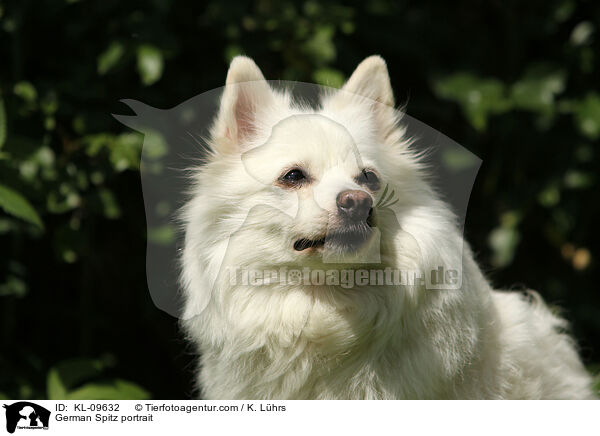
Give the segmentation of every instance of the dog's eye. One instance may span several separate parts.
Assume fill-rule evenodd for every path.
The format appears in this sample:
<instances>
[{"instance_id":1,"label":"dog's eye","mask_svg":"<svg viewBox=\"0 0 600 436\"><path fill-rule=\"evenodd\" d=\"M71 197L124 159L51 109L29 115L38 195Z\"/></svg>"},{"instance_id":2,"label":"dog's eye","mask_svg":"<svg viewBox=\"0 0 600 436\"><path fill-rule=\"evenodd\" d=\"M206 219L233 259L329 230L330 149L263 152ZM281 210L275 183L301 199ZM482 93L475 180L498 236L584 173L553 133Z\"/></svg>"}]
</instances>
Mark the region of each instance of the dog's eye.
<instances>
[{"instance_id":1,"label":"dog's eye","mask_svg":"<svg viewBox=\"0 0 600 436\"><path fill-rule=\"evenodd\" d=\"M287 183L293 184L298 183L306 179L306 176L302 170L298 169L293 169L289 171L282 177L283 181Z\"/></svg>"},{"instance_id":2,"label":"dog's eye","mask_svg":"<svg viewBox=\"0 0 600 436\"><path fill-rule=\"evenodd\" d=\"M375 191L379 190L380 186L380 182L378 177L373 171L367 170L363 170L357 178L357 182L362 185L366 186L369 190Z\"/></svg>"}]
</instances>

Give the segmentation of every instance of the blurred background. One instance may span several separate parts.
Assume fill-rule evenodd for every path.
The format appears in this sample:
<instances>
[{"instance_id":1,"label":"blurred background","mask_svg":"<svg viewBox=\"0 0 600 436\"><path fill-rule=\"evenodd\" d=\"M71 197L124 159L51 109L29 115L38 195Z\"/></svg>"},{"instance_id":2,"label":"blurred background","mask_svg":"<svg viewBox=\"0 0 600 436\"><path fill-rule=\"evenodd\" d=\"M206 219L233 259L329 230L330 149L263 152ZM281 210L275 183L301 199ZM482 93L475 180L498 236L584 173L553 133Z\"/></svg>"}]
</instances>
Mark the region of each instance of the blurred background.
<instances>
[{"instance_id":1,"label":"blurred background","mask_svg":"<svg viewBox=\"0 0 600 436\"><path fill-rule=\"evenodd\" d=\"M152 305L145 279L146 238L162 236L147 234L139 170L142 136L115 121L110 114L128 112L118 100L129 97L159 108L170 108L193 96L223 85L229 60L238 53L252 56L269 79L285 79L339 86L365 56L378 53L387 60L398 103L407 103L407 113L457 141L483 160L470 201L465 233L486 273L498 288L536 288L548 302L561 306L572 326L589 369L596 374L600 357L600 297L596 280L600 245L598 188L600 121L600 2L567 0L430 2L374 0L367 2L309 1L212 1L23 0L0 3L0 398L40 399L189 398L192 394L193 356L177 327L177 321Z\"/></svg>"}]
</instances>

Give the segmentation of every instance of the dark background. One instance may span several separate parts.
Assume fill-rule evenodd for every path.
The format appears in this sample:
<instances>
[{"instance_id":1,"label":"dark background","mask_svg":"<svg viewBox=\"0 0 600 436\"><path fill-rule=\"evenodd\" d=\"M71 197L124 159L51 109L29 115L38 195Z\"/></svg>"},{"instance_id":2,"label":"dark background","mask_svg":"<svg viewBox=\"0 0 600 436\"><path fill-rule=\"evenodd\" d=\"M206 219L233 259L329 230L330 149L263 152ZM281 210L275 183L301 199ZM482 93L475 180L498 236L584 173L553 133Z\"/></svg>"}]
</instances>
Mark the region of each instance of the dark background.
<instances>
[{"instance_id":1,"label":"dark background","mask_svg":"<svg viewBox=\"0 0 600 436\"><path fill-rule=\"evenodd\" d=\"M407 104L407 113L459 142L483 160L469 206L465 233L487 274L498 288L536 288L548 302L561 306L572 327L591 372L600 360L600 298L597 285L599 243L598 184L600 121L599 66L600 46L600 3L591 1L468 1L438 2L373 0L365 3L327 1L100 1L0 1L0 398L188 398L192 393L193 355L182 339L175 320L153 306L147 289L145 270L146 227L139 171L142 137L115 121L109 114L128 112L118 100L129 97L159 108L170 108L197 94L223 85L229 60L241 52L254 58L267 78L305 81L339 86L365 56L379 53L387 60L398 102Z\"/></svg>"}]
</instances>

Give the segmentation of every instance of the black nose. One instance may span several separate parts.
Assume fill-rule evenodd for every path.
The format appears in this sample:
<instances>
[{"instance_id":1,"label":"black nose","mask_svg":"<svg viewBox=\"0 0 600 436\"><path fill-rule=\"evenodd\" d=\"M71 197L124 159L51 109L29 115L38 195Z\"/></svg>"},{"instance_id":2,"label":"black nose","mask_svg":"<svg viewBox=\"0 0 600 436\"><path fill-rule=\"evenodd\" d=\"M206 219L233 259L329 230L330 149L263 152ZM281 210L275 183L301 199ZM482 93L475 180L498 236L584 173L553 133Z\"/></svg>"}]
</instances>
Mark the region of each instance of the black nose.
<instances>
[{"instance_id":1,"label":"black nose","mask_svg":"<svg viewBox=\"0 0 600 436\"><path fill-rule=\"evenodd\" d=\"M373 204L371 196L367 192L359 190L347 190L338 194L336 201L339 213L347 219L358 222L365 221L368 217Z\"/></svg>"}]
</instances>

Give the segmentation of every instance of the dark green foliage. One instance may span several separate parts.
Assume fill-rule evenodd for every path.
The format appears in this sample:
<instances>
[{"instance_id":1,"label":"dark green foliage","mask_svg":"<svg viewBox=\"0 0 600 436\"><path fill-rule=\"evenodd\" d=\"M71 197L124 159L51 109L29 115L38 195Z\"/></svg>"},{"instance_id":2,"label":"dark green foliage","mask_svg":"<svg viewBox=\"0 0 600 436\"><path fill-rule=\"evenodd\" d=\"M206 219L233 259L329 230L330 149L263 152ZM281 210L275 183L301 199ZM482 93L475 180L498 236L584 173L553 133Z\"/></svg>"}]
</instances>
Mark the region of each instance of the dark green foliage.
<instances>
[{"instance_id":1,"label":"dark green foliage","mask_svg":"<svg viewBox=\"0 0 600 436\"><path fill-rule=\"evenodd\" d=\"M254 57L269 79L301 80L339 86L361 59L377 52L387 60L399 103L407 103L407 113L448 135L484 160L472 194L465 233L493 282L500 287L530 287L563 308L574 329L588 364L600 361L600 296L595 278L600 245L598 193L600 118L599 62L600 44L600 5L591 1L467 2L398 2L375 0L367 2L283 1L105 1L49 0L0 3L0 396L24 398L182 398L191 395L191 357L173 319L154 308L146 287L145 268L146 227L138 168L142 139L109 116L126 111L118 100L130 97L160 108L169 108L193 96L223 84L229 59L240 52Z\"/></svg>"}]
</instances>

